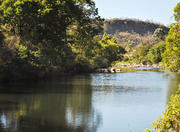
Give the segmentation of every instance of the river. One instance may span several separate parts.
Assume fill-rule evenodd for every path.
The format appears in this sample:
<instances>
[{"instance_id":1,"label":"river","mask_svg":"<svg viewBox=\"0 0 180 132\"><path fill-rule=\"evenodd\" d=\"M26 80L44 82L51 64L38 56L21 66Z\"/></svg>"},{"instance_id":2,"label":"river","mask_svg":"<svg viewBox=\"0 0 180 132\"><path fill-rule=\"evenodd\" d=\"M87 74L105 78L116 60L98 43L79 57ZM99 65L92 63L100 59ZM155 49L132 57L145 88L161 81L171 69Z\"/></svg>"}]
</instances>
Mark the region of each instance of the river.
<instances>
[{"instance_id":1,"label":"river","mask_svg":"<svg viewBox=\"0 0 180 132\"><path fill-rule=\"evenodd\" d=\"M152 124L152 121L156 120L163 112L171 94L175 92L180 82L180 75L173 73L169 73L145 71L137 71L139 72L106 74L102 73L81 75L69 76L62 77L59 79L55 79L47 81L23 83L3 84L0 85L0 131L3 132L132 132L142 132L147 128L151 128Z\"/></svg>"}]
</instances>

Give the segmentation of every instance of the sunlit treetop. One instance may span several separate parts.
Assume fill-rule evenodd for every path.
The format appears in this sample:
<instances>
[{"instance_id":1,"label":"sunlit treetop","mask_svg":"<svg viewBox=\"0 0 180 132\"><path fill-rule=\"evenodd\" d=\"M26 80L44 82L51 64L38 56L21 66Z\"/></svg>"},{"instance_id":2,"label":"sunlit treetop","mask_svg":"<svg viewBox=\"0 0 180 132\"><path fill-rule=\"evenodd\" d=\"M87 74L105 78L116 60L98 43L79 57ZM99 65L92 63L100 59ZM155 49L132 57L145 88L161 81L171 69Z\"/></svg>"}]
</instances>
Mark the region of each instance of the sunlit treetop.
<instances>
[{"instance_id":1,"label":"sunlit treetop","mask_svg":"<svg viewBox=\"0 0 180 132\"><path fill-rule=\"evenodd\" d=\"M180 22L180 2L179 2L174 9L174 16L176 21Z\"/></svg>"}]
</instances>

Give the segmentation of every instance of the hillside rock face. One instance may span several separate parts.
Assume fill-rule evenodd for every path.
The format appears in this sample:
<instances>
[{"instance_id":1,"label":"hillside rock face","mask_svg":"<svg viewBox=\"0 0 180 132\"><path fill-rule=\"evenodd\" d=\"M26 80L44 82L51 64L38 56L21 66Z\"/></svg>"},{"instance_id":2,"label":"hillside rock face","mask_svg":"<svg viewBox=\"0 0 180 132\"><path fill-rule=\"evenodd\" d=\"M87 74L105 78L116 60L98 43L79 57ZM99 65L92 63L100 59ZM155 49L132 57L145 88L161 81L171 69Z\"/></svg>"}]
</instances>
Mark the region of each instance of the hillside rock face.
<instances>
[{"instance_id":1,"label":"hillside rock face","mask_svg":"<svg viewBox=\"0 0 180 132\"><path fill-rule=\"evenodd\" d=\"M169 30L169 28L165 26L160 24L156 24L151 22L147 22L138 20L128 19L108 19L110 20L105 20L104 25L104 32L111 34L114 34L120 32L127 32L132 33L134 32L139 34L142 35L149 34L147 33L153 34L154 32L157 28L162 28L167 34Z\"/></svg>"}]
</instances>

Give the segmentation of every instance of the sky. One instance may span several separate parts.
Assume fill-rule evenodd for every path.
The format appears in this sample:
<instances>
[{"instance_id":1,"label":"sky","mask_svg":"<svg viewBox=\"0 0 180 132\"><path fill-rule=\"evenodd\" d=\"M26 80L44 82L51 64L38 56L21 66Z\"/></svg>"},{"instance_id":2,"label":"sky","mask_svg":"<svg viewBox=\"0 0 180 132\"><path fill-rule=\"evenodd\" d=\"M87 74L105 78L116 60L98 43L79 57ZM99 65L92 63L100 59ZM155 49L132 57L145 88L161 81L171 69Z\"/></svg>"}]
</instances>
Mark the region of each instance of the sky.
<instances>
[{"instance_id":1,"label":"sky","mask_svg":"<svg viewBox=\"0 0 180 132\"><path fill-rule=\"evenodd\" d=\"M94 0L96 4L96 6L99 10L99 15L103 18L109 19L114 18L134 18L146 21L146 20L151 21L169 26L170 24L170 23L174 22L173 13L173 9L180 0Z\"/></svg>"}]
</instances>

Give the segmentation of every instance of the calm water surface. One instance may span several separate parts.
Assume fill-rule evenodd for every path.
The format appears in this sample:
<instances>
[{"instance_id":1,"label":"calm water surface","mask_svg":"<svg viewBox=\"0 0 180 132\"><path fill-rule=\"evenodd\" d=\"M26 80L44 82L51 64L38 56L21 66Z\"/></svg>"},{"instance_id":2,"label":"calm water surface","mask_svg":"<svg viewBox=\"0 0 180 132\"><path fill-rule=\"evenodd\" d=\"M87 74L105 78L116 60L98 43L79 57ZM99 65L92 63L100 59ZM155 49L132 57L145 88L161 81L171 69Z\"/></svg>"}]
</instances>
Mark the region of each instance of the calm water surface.
<instances>
[{"instance_id":1,"label":"calm water surface","mask_svg":"<svg viewBox=\"0 0 180 132\"><path fill-rule=\"evenodd\" d=\"M139 71L141 72L109 74L96 74L82 75L63 77L64 78L48 81L44 81L37 83L28 83L24 84L20 83L12 84L0 85L0 131L5 132L132 132L141 132L146 128L151 128L151 123L160 116L165 109L165 106L169 99L169 97L177 88L179 82L180 84L180 76L172 73L151 72L145 71Z\"/></svg>"}]
</instances>

